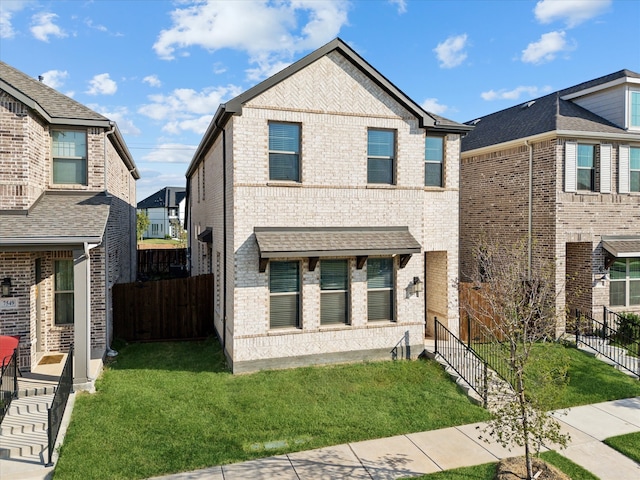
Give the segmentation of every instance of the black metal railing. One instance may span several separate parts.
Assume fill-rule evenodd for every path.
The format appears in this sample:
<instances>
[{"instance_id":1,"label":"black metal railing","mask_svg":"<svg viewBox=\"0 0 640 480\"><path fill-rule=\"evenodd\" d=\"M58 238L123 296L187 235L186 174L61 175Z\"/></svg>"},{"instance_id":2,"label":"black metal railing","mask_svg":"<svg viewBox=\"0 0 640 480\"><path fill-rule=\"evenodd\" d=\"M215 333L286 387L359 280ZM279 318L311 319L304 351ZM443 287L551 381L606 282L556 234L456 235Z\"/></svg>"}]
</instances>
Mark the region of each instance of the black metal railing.
<instances>
[{"instance_id":1,"label":"black metal railing","mask_svg":"<svg viewBox=\"0 0 640 480\"><path fill-rule=\"evenodd\" d=\"M410 360L411 356L410 348L411 349L409 342L409 333L410 332L406 331L402 338L398 342L392 349L390 353L392 360L396 360L405 358Z\"/></svg>"},{"instance_id":2,"label":"black metal railing","mask_svg":"<svg viewBox=\"0 0 640 480\"><path fill-rule=\"evenodd\" d=\"M447 364L482 398L484 407L487 407L488 395L488 363L482 358L468 345L463 342L434 317L435 333L435 353L440 355Z\"/></svg>"},{"instance_id":3,"label":"black metal railing","mask_svg":"<svg viewBox=\"0 0 640 480\"><path fill-rule=\"evenodd\" d=\"M68 354L51 406L48 410L48 461L47 466L53 465L52 459L56 440L59 432L62 420L69 396L73 391L73 347L71 347Z\"/></svg>"},{"instance_id":4,"label":"black metal railing","mask_svg":"<svg viewBox=\"0 0 640 480\"><path fill-rule=\"evenodd\" d=\"M11 404L12 400L18 396L18 350L15 349L8 363L4 364L1 369L0 380L0 423L1 423Z\"/></svg>"},{"instance_id":5,"label":"black metal railing","mask_svg":"<svg viewBox=\"0 0 640 480\"><path fill-rule=\"evenodd\" d=\"M621 369L627 371L640 378L640 342L634 335L624 331L621 327L623 320L621 316L605 308L602 322L576 309L575 314L575 337L577 345L582 344L594 350L614 363Z\"/></svg>"}]
</instances>

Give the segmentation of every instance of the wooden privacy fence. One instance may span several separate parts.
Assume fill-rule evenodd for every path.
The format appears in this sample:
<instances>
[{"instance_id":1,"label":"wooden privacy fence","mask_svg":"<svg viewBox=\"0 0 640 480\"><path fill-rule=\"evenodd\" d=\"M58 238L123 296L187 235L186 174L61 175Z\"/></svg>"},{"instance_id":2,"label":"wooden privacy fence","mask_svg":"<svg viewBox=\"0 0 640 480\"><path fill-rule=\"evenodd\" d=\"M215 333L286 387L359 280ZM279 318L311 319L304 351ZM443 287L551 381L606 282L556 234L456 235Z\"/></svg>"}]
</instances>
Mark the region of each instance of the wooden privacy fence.
<instances>
[{"instance_id":1,"label":"wooden privacy fence","mask_svg":"<svg viewBox=\"0 0 640 480\"><path fill-rule=\"evenodd\" d=\"M119 284L113 287L113 304L114 336L127 341L147 341L202 338L213 334L213 307L214 275L210 274L193 277L165 280Z\"/></svg>"},{"instance_id":2,"label":"wooden privacy fence","mask_svg":"<svg viewBox=\"0 0 640 480\"><path fill-rule=\"evenodd\" d=\"M487 302L483 297L480 291L476 288L474 283L468 282L459 282L460 328L460 339L464 342L468 342L476 336L473 332L482 327L478 323L487 327L495 326L494 319L489 315L479 315L479 312L489 312L490 308ZM470 323L468 313L465 306L476 313L475 322ZM488 284L484 283L481 288L486 289L490 288Z\"/></svg>"},{"instance_id":3,"label":"wooden privacy fence","mask_svg":"<svg viewBox=\"0 0 640 480\"><path fill-rule=\"evenodd\" d=\"M165 274L171 274L177 277L186 272L187 256L188 249L184 248L160 248L156 249L138 249L137 254L138 276L148 277Z\"/></svg>"}]
</instances>

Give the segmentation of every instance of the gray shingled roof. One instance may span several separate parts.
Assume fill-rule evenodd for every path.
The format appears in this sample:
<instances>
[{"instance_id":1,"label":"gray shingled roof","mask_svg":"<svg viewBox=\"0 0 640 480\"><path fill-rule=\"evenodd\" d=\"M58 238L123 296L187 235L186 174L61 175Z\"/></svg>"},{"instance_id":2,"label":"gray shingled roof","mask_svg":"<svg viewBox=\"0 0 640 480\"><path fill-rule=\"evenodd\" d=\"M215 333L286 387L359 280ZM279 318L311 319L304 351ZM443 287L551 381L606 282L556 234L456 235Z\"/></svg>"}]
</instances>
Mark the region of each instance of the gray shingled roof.
<instances>
[{"instance_id":1,"label":"gray shingled roof","mask_svg":"<svg viewBox=\"0 0 640 480\"><path fill-rule=\"evenodd\" d=\"M11 87L33 102L29 107L34 108L39 107L52 119L56 118L73 119L87 121L102 121L108 123L108 119L78 102L41 82L29 76L9 65L0 61L0 87L2 87L2 82Z\"/></svg>"},{"instance_id":2,"label":"gray shingled roof","mask_svg":"<svg viewBox=\"0 0 640 480\"><path fill-rule=\"evenodd\" d=\"M603 118L569 100L562 100L563 96L607 83L626 76L636 78L640 78L639 74L626 70L621 71L583 83L483 117L466 123L475 126L474 130L468 133L462 140L462 152L554 131L575 131L591 133L612 133L616 134L627 133L624 129L619 127Z\"/></svg>"},{"instance_id":3,"label":"gray shingled roof","mask_svg":"<svg viewBox=\"0 0 640 480\"><path fill-rule=\"evenodd\" d=\"M640 236L636 237L603 237L602 242L603 248L617 258L632 257L640 257Z\"/></svg>"},{"instance_id":4,"label":"gray shingled roof","mask_svg":"<svg viewBox=\"0 0 640 480\"><path fill-rule=\"evenodd\" d=\"M421 253L421 244L412 236L407 227L327 227L323 228L285 227L255 227L254 231L262 258L314 257L335 256L381 255Z\"/></svg>"},{"instance_id":5,"label":"gray shingled roof","mask_svg":"<svg viewBox=\"0 0 640 480\"><path fill-rule=\"evenodd\" d=\"M46 192L28 212L0 211L0 247L5 246L44 244L48 245L89 242L101 243L109 215L111 198L101 193Z\"/></svg>"},{"instance_id":6,"label":"gray shingled roof","mask_svg":"<svg viewBox=\"0 0 640 480\"><path fill-rule=\"evenodd\" d=\"M165 187L146 198L140 201L137 205L137 209L152 208L176 208L180 202L186 195L186 187Z\"/></svg>"}]
</instances>

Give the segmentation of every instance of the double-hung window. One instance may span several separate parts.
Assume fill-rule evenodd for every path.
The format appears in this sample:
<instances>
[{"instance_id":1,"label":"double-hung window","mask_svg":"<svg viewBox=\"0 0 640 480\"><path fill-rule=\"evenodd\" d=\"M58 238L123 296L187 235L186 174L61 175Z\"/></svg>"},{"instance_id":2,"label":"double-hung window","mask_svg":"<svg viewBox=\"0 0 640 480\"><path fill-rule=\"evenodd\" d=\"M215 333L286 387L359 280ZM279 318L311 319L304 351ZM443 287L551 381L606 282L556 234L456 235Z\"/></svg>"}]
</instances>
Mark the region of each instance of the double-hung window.
<instances>
[{"instance_id":1,"label":"double-hung window","mask_svg":"<svg viewBox=\"0 0 640 480\"><path fill-rule=\"evenodd\" d=\"M367 261L367 277L368 321L378 321L383 320L390 321L394 321L394 298L395 294L394 283L393 258L369 258Z\"/></svg>"},{"instance_id":2,"label":"double-hung window","mask_svg":"<svg viewBox=\"0 0 640 480\"><path fill-rule=\"evenodd\" d=\"M52 138L53 184L74 184L87 185L87 139L86 132L80 131L69 131L55 130L51 132Z\"/></svg>"},{"instance_id":3,"label":"double-hung window","mask_svg":"<svg viewBox=\"0 0 640 480\"><path fill-rule=\"evenodd\" d=\"M595 147L592 145L588 145L578 144L577 157L577 189L580 190L595 191L595 174L594 155Z\"/></svg>"},{"instance_id":4,"label":"double-hung window","mask_svg":"<svg viewBox=\"0 0 640 480\"><path fill-rule=\"evenodd\" d=\"M640 147L630 147L629 152L629 190L632 192L640 192Z\"/></svg>"},{"instance_id":5,"label":"double-hung window","mask_svg":"<svg viewBox=\"0 0 640 480\"><path fill-rule=\"evenodd\" d=\"M367 171L367 182L371 184L394 184L395 154L395 132L390 130L368 129L367 156L368 156Z\"/></svg>"},{"instance_id":6,"label":"double-hung window","mask_svg":"<svg viewBox=\"0 0 640 480\"><path fill-rule=\"evenodd\" d=\"M74 321L74 289L73 260L56 260L54 263L54 302L55 324L59 325L66 324L72 324Z\"/></svg>"},{"instance_id":7,"label":"double-hung window","mask_svg":"<svg viewBox=\"0 0 640 480\"><path fill-rule=\"evenodd\" d=\"M300 263L297 261L271 261L269 268L270 312L270 328L274 329L281 328L299 328L300 324Z\"/></svg>"},{"instance_id":8,"label":"double-hung window","mask_svg":"<svg viewBox=\"0 0 640 480\"><path fill-rule=\"evenodd\" d=\"M321 325L334 324L348 324L348 294L349 284L348 275L349 269L347 260L322 260L320 267L321 309Z\"/></svg>"},{"instance_id":9,"label":"double-hung window","mask_svg":"<svg viewBox=\"0 0 640 480\"><path fill-rule=\"evenodd\" d=\"M443 171L444 149L444 138L439 136L428 136L427 134L425 142L425 186L443 187Z\"/></svg>"},{"instance_id":10,"label":"double-hung window","mask_svg":"<svg viewBox=\"0 0 640 480\"><path fill-rule=\"evenodd\" d=\"M633 128L640 128L640 92L636 91L631 92L630 99L630 126Z\"/></svg>"},{"instance_id":11,"label":"double-hung window","mask_svg":"<svg viewBox=\"0 0 640 480\"><path fill-rule=\"evenodd\" d=\"M300 182L300 124L269 122L269 179L279 181L287 181Z\"/></svg>"},{"instance_id":12,"label":"double-hung window","mask_svg":"<svg viewBox=\"0 0 640 480\"><path fill-rule=\"evenodd\" d=\"M613 262L610 268L610 298L609 302L611 306L629 306L640 305L640 258L620 258Z\"/></svg>"}]
</instances>

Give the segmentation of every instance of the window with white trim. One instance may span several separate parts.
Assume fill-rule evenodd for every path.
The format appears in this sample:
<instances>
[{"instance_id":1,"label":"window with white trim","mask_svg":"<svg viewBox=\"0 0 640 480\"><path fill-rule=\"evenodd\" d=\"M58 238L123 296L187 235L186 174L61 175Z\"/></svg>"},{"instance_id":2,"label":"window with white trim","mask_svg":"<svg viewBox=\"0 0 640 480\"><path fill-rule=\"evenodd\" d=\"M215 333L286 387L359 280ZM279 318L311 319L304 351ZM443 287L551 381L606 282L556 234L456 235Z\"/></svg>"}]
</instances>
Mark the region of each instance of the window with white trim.
<instances>
[{"instance_id":1,"label":"window with white trim","mask_svg":"<svg viewBox=\"0 0 640 480\"><path fill-rule=\"evenodd\" d=\"M425 141L425 186L444 187L443 176L444 144L444 138L440 136L431 136L427 135Z\"/></svg>"},{"instance_id":2,"label":"window with white trim","mask_svg":"<svg viewBox=\"0 0 640 480\"><path fill-rule=\"evenodd\" d=\"M629 152L629 190L632 192L640 192L640 147L630 147Z\"/></svg>"},{"instance_id":3,"label":"window with white trim","mask_svg":"<svg viewBox=\"0 0 640 480\"><path fill-rule=\"evenodd\" d=\"M640 305L640 258L619 258L614 261L610 267L610 297L609 302L611 306L631 306Z\"/></svg>"},{"instance_id":4,"label":"window with white trim","mask_svg":"<svg viewBox=\"0 0 640 480\"><path fill-rule=\"evenodd\" d=\"M395 295L394 280L394 265L393 258L369 258L367 261L367 281L368 321L379 321L383 320L390 321L394 321L394 299Z\"/></svg>"},{"instance_id":5,"label":"window with white trim","mask_svg":"<svg viewBox=\"0 0 640 480\"><path fill-rule=\"evenodd\" d=\"M630 124L631 128L640 128L640 92L634 91L630 93Z\"/></svg>"},{"instance_id":6,"label":"window with white trim","mask_svg":"<svg viewBox=\"0 0 640 480\"><path fill-rule=\"evenodd\" d=\"M273 122L269 122L269 180L300 182L300 134L301 126L298 124Z\"/></svg>"},{"instance_id":7,"label":"window with white trim","mask_svg":"<svg viewBox=\"0 0 640 480\"><path fill-rule=\"evenodd\" d=\"M321 325L336 324L349 324L348 308L349 302L349 280L348 276L349 272L348 260L337 259L339 260L322 260L320 264L321 311Z\"/></svg>"},{"instance_id":8,"label":"window with white trim","mask_svg":"<svg viewBox=\"0 0 640 480\"><path fill-rule=\"evenodd\" d=\"M74 281L73 260L54 260L54 312L56 325L70 324L74 324Z\"/></svg>"},{"instance_id":9,"label":"window with white trim","mask_svg":"<svg viewBox=\"0 0 640 480\"><path fill-rule=\"evenodd\" d=\"M595 191L595 166L594 161L595 153L595 145L590 145L578 144L577 155L577 190Z\"/></svg>"},{"instance_id":10,"label":"window with white trim","mask_svg":"<svg viewBox=\"0 0 640 480\"><path fill-rule=\"evenodd\" d=\"M396 147L395 144L395 131L390 130L368 129L367 152L367 182L371 184L394 184L395 156Z\"/></svg>"},{"instance_id":11,"label":"window with white trim","mask_svg":"<svg viewBox=\"0 0 640 480\"><path fill-rule=\"evenodd\" d=\"M296 261L270 261L269 266L270 315L270 329L287 328L300 328L300 262Z\"/></svg>"},{"instance_id":12,"label":"window with white trim","mask_svg":"<svg viewBox=\"0 0 640 480\"><path fill-rule=\"evenodd\" d=\"M53 184L73 184L86 185L88 181L87 178L87 135L85 131L53 130L51 133L52 139Z\"/></svg>"}]
</instances>

